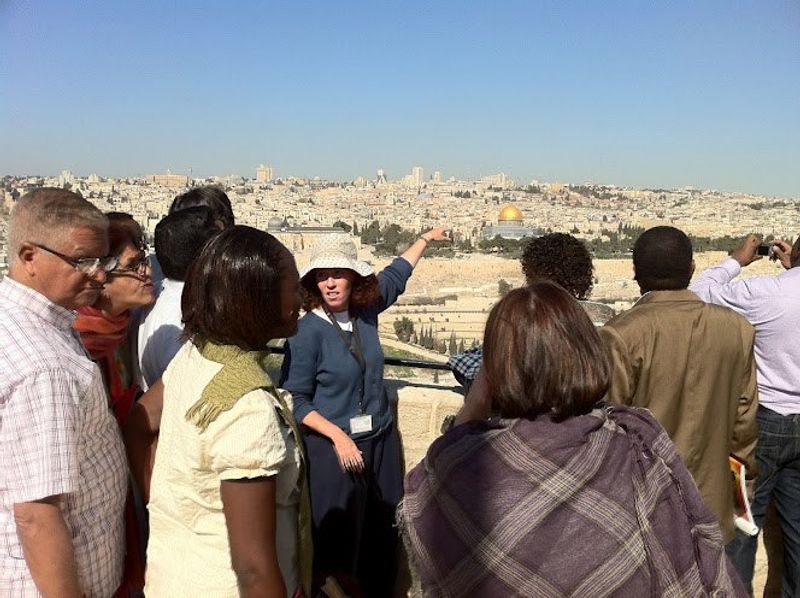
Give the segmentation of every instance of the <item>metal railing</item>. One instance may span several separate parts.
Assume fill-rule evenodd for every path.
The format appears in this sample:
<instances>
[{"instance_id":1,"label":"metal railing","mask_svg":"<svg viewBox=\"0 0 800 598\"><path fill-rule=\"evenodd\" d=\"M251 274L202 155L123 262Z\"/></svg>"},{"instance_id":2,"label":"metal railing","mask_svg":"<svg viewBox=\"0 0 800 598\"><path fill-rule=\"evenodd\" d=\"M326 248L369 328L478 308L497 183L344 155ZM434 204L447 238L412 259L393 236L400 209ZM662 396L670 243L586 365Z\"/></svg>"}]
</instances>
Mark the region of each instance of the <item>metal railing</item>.
<instances>
[{"instance_id":1,"label":"metal railing","mask_svg":"<svg viewBox=\"0 0 800 598\"><path fill-rule=\"evenodd\" d=\"M427 360L392 357L385 357L384 361L385 365L392 366L399 366L423 369L446 371L451 371L451 368L445 363L436 362ZM284 355L286 350L281 346L269 346L270 353Z\"/></svg>"}]
</instances>

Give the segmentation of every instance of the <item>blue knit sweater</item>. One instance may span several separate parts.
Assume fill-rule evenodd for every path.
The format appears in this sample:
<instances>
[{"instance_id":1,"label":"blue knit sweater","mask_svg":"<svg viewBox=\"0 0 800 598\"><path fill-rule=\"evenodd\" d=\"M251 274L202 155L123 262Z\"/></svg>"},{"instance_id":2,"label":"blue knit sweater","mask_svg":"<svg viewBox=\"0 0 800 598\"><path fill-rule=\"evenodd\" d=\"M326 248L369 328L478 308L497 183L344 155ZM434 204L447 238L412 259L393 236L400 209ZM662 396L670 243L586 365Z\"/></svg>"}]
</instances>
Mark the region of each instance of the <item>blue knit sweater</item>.
<instances>
[{"instance_id":1,"label":"blue knit sweater","mask_svg":"<svg viewBox=\"0 0 800 598\"><path fill-rule=\"evenodd\" d=\"M292 393L295 419L300 423L311 411L315 411L350 434L350 418L357 415L361 369L332 323L308 312L299 322L297 334L287 341L281 377L281 387ZM366 366L364 377L364 412L373 416L373 428L371 432L351 435L355 438L364 438L385 431L393 421L383 380L384 360L378 336L378 315L394 303L404 290L413 268L405 259L395 258L392 263L377 275L380 285L381 299L377 304L351 313L356 320Z\"/></svg>"}]
</instances>

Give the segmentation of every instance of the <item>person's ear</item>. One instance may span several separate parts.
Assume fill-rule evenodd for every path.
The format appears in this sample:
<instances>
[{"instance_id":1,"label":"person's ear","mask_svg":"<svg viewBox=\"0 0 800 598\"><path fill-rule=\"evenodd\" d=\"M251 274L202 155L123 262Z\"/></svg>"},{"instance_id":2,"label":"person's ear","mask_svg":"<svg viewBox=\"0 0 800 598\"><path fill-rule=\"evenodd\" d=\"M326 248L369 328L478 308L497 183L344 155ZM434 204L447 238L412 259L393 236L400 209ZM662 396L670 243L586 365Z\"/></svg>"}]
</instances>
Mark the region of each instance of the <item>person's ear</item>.
<instances>
[{"instance_id":1,"label":"person's ear","mask_svg":"<svg viewBox=\"0 0 800 598\"><path fill-rule=\"evenodd\" d=\"M690 268L689 277L691 279L695 273L696 265L694 260L692 260L690 264Z\"/></svg>"},{"instance_id":2,"label":"person's ear","mask_svg":"<svg viewBox=\"0 0 800 598\"><path fill-rule=\"evenodd\" d=\"M31 276L35 273L35 261L37 254L37 248L30 243L24 242L20 247L17 256L17 260L24 270Z\"/></svg>"},{"instance_id":3,"label":"person's ear","mask_svg":"<svg viewBox=\"0 0 800 598\"><path fill-rule=\"evenodd\" d=\"M637 280L636 272L636 268L635 265L632 265L632 268L633 280Z\"/></svg>"}]
</instances>

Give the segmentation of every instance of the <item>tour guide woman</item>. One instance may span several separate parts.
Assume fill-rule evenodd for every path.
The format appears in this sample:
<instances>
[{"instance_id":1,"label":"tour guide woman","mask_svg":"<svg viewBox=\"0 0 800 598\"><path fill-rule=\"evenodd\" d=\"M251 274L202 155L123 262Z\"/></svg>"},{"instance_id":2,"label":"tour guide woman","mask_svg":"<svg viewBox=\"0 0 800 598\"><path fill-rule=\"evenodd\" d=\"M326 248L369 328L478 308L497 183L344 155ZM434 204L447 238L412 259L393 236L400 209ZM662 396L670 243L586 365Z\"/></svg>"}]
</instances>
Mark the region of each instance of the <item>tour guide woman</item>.
<instances>
[{"instance_id":1,"label":"tour guide woman","mask_svg":"<svg viewBox=\"0 0 800 598\"><path fill-rule=\"evenodd\" d=\"M376 276L369 265L358 260L355 244L343 233L326 236L313 248L310 262L300 274L306 314L300 321L297 334L288 341L281 386L293 395L295 416L301 427L307 452L314 535L314 567L317 584L332 575L350 595L389 596L394 585L397 536L393 525L395 509L403 493L399 441L383 382L384 360L378 336L378 315L397 300L429 241L446 240L444 227L425 232L400 256Z\"/></svg>"}]
</instances>

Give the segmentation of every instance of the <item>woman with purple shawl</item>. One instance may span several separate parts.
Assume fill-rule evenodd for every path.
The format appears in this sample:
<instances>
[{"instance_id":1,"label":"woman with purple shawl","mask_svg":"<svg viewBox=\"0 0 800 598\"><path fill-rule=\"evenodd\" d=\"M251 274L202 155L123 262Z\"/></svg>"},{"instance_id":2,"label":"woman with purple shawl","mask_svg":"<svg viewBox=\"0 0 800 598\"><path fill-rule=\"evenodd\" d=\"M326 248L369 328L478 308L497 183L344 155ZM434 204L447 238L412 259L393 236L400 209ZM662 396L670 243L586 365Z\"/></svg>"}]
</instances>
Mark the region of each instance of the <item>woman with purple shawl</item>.
<instances>
[{"instance_id":1,"label":"woman with purple shawl","mask_svg":"<svg viewBox=\"0 0 800 598\"><path fill-rule=\"evenodd\" d=\"M412 567L424 596L521 596L551 598L563 596L747 596L726 557L719 527L664 430L646 410L600 403L609 383L610 367L601 339L578 302L559 286L543 280L509 293L492 309L485 331L484 364L453 429L433 443L424 460L407 475L398 518ZM500 413L499 418L487 419L490 409Z\"/></svg>"}]
</instances>

